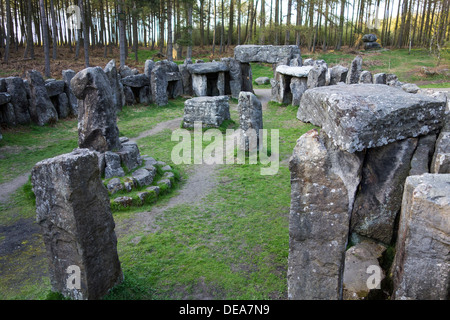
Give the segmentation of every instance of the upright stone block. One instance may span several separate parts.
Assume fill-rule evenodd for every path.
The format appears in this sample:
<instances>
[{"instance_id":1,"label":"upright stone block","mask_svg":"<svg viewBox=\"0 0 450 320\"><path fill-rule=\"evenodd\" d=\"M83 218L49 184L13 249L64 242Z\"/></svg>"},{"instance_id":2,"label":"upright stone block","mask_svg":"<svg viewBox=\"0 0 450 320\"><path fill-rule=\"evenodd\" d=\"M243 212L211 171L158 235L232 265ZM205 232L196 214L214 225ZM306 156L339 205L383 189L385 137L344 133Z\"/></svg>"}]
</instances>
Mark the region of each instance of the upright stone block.
<instances>
[{"instance_id":1,"label":"upright stone block","mask_svg":"<svg viewBox=\"0 0 450 320\"><path fill-rule=\"evenodd\" d=\"M289 221L289 235L288 280L288 298L301 300L310 299L341 299L344 265L344 258L349 232L349 222L354 196L359 183L362 160L362 154L357 153L351 154L333 146L332 141L314 129L301 136L298 140L289 163L289 167L291 174L291 203Z\"/></svg>"},{"instance_id":2,"label":"upright stone block","mask_svg":"<svg viewBox=\"0 0 450 320\"><path fill-rule=\"evenodd\" d=\"M125 98L123 90L123 86L121 82L121 77L116 68L115 59L109 61L107 65L105 66L104 71L110 83L112 91L112 96L114 105L117 112L121 111L124 104Z\"/></svg>"},{"instance_id":3,"label":"upright stone block","mask_svg":"<svg viewBox=\"0 0 450 320\"><path fill-rule=\"evenodd\" d=\"M44 160L36 164L32 171L32 180L33 190L36 196L36 203L37 221L41 228L49 262L50 277L53 290L73 299L101 299L115 285L121 282L123 277L117 252L117 241L114 229L115 225L111 212L108 193L99 176L98 159L95 153L85 149L76 149L71 153Z\"/></svg>"},{"instance_id":4,"label":"upright stone block","mask_svg":"<svg viewBox=\"0 0 450 320\"><path fill-rule=\"evenodd\" d=\"M26 94L26 88L23 80L19 77L9 77L3 80L4 86L6 90L10 96L10 102L14 107L15 121L19 124L25 125L30 123L31 119L29 109L29 101Z\"/></svg>"},{"instance_id":5,"label":"upright stone block","mask_svg":"<svg viewBox=\"0 0 450 320\"><path fill-rule=\"evenodd\" d=\"M355 84L359 82L361 71L362 73L362 57L358 55L359 56L355 57L350 66L350 68L347 75L346 83L349 84Z\"/></svg>"},{"instance_id":6,"label":"upright stone block","mask_svg":"<svg viewBox=\"0 0 450 320\"><path fill-rule=\"evenodd\" d=\"M100 67L89 67L77 73L71 81L72 91L79 100L78 109L78 144L80 148L89 148L101 152L117 150L121 147L119 139L119 131L116 122L116 111L109 79Z\"/></svg>"},{"instance_id":7,"label":"upright stone block","mask_svg":"<svg viewBox=\"0 0 450 320\"><path fill-rule=\"evenodd\" d=\"M28 79L31 91L30 108L30 114L32 119L37 125L42 126L48 123L56 122L58 119L58 115L56 110L52 103L48 94L45 86L45 82L42 76L39 72L35 70L27 71L27 79Z\"/></svg>"},{"instance_id":8,"label":"upright stone block","mask_svg":"<svg viewBox=\"0 0 450 320\"><path fill-rule=\"evenodd\" d=\"M68 98L69 102L69 106L72 114L76 116L78 115L78 101L74 94L73 93L70 84L71 79L75 76L76 72L73 70L69 69L67 70L63 70L62 72L62 76L65 84L64 91L66 94Z\"/></svg>"},{"instance_id":9,"label":"upright stone block","mask_svg":"<svg viewBox=\"0 0 450 320\"><path fill-rule=\"evenodd\" d=\"M240 147L245 150L256 150L261 147L259 139L259 130L263 128L263 124L262 107L261 103L257 97L251 92L246 92L242 91L239 96L238 103L238 108L240 127L242 136L240 138Z\"/></svg>"},{"instance_id":10,"label":"upright stone block","mask_svg":"<svg viewBox=\"0 0 450 320\"><path fill-rule=\"evenodd\" d=\"M229 104L229 100L228 96L216 96L212 97L197 97L186 100L184 107L183 128L194 128L194 122L201 121L204 127L219 127L224 120L230 119Z\"/></svg>"},{"instance_id":11,"label":"upright stone block","mask_svg":"<svg viewBox=\"0 0 450 320\"><path fill-rule=\"evenodd\" d=\"M419 176L411 176L406 179L396 247L396 252L393 264L393 299L400 300L410 299L415 300L448 300L450 289L450 260L449 256L450 248L450 174L426 174Z\"/></svg>"}]
</instances>

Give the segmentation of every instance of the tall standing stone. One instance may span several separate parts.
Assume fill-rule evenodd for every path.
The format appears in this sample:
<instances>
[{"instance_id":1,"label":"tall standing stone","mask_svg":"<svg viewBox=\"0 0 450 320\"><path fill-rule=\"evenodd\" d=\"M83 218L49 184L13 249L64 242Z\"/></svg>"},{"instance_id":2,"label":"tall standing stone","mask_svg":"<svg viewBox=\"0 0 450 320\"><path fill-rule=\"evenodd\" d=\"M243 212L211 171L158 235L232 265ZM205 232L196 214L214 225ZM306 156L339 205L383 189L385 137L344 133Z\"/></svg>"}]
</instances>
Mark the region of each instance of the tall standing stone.
<instances>
[{"instance_id":1,"label":"tall standing stone","mask_svg":"<svg viewBox=\"0 0 450 320\"><path fill-rule=\"evenodd\" d=\"M32 180L33 190L36 196L36 203L37 221L41 228L49 262L50 277L53 290L61 293L65 296L75 300L100 299L115 285L122 281L123 277L117 252L117 241L114 229L115 225L111 212L108 193L99 176L98 160L96 154L86 149L76 149L71 153L44 160L36 164L32 171Z\"/></svg>"},{"instance_id":2,"label":"tall standing stone","mask_svg":"<svg viewBox=\"0 0 450 320\"><path fill-rule=\"evenodd\" d=\"M75 76L76 72L74 70L68 69L69 70L64 70L62 71L62 75L65 85L64 90L68 98L69 102L69 106L72 114L76 116L78 115L78 103L77 99L73 93L70 84L71 79Z\"/></svg>"},{"instance_id":3,"label":"tall standing stone","mask_svg":"<svg viewBox=\"0 0 450 320\"><path fill-rule=\"evenodd\" d=\"M240 147L245 150L257 150L254 148L259 148L261 147L259 139L259 130L264 128L263 127L262 104L256 96L251 92L246 92L243 91L239 94L238 105L239 120L242 137L241 135Z\"/></svg>"},{"instance_id":4,"label":"tall standing stone","mask_svg":"<svg viewBox=\"0 0 450 320\"><path fill-rule=\"evenodd\" d=\"M411 176L406 179L395 254L392 271L393 275L393 299L401 300L405 299L422 300L449 300L450 287L450 174L425 174L420 176Z\"/></svg>"},{"instance_id":5,"label":"tall standing stone","mask_svg":"<svg viewBox=\"0 0 450 320\"><path fill-rule=\"evenodd\" d=\"M324 135L319 135L318 131L314 129L301 136L298 140L289 163L289 167L291 174L291 201L289 225L288 290L288 299L342 299L342 286L344 266L344 257L349 231L349 222L355 191L359 182L362 160L362 154L358 153L351 154L333 146L330 140Z\"/></svg>"},{"instance_id":6,"label":"tall standing stone","mask_svg":"<svg viewBox=\"0 0 450 320\"><path fill-rule=\"evenodd\" d=\"M123 106L125 103L125 99L123 86L121 82L120 76L118 72L116 66L114 58L113 60L109 61L107 65L105 66L104 71L110 83L112 91L113 102L117 112L121 111Z\"/></svg>"},{"instance_id":7,"label":"tall standing stone","mask_svg":"<svg viewBox=\"0 0 450 320\"><path fill-rule=\"evenodd\" d=\"M30 109L30 114L32 119L37 125L42 126L48 123L55 122L58 120L58 115L56 110L50 99L45 86L45 82L42 76L39 72L35 70L27 71L27 78L29 82L31 92Z\"/></svg>"},{"instance_id":8,"label":"tall standing stone","mask_svg":"<svg viewBox=\"0 0 450 320\"><path fill-rule=\"evenodd\" d=\"M355 57L350 66L350 68L347 75L346 83L349 84L354 84L359 82L361 71L362 73L362 57L358 55L358 56Z\"/></svg>"},{"instance_id":9,"label":"tall standing stone","mask_svg":"<svg viewBox=\"0 0 450 320\"><path fill-rule=\"evenodd\" d=\"M10 96L10 102L14 107L15 121L16 119L17 124L29 124L31 121L29 110L29 102L25 93L26 89L24 82L20 77L9 77L4 80L4 85L6 88L6 90Z\"/></svg>"},{"instance_id":10,"label":"tall standing stone","mask_svg":"<svg viewBox=\"0 0 450 320\"><path fill-rule=\"evenodd\" d=\"M89 148L101 152L116 150L120 149L119 132L116 122L116 112L110 84L109 80L101 67L89 67L77 73L71 81L71 86L74 94L79 99L78 110L78 143L80 148Z\"/></svg>"},{"instance_id":11,"label":"tall standing stone","mask_svg":"<svg viewBox=\"0 0 450 320\"><path fill-rule=\"evenodd\" d=\"M167 92L168 82L167 73L168 71L166 65L159 61L158 61L153 68L151 72L151 81L150 79L152 96L153 101L156 105L161 106L167 105L168 101L168 96Z\"/></svg>"}]
</instances>

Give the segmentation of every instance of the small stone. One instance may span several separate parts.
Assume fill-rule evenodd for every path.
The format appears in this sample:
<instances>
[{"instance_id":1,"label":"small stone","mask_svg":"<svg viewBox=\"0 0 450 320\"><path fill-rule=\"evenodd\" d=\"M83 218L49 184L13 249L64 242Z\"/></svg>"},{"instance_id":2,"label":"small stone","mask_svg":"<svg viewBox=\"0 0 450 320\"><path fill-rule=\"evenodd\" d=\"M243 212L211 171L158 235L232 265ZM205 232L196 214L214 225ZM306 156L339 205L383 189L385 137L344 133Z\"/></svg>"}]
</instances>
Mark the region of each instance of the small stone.
<instances>
[{"instance_id":1,"label":"small stone","mask_svg":"<svg viewBox=\"0 0 450 320\"><path fill-rule=\"evenodd\" d=\"M134 187L135 187L135 183L133 179L128 177L126 177L124 182L124 186L127 192L131 192Z\"/></svg>"},{"instance_id":2,"label":"small stone","mask_svg":"<svg viewBox=\"0 0 450 320\"><path fill-rule=\"evenodd\" d=\"M126 196L122 196L117 198L116 199L115 197L114 202L122 206L123 207L128 207L132 206L133 200L131 197Z\"/></svg>"},{"instance_id":3,"label":"small stone","mask_svg":"<svg viewBox=\"0 0 450 320\"><path fill-rule=\"evenodd\" d=\"M145 186L149 185L153 182L153 178L150 172L147 170L143 168L142 168L133 172L132 175L138 186L142 187Z\"/></svg>"},{"instance_id":4,"label":"small stone","mask_svg":"<svg viewBox=\"0 0 450 320\"><path fill-rule=\"evenodd\" d=\"M169 166L171 165L167 165L163 167L160 169L163 171L170 171L173 169Z\"/></svg>"},{"instance_id":5,"label":"small stone","mask_svg":"<svg viewBox=\"0 0 450 320\"><path fill-rule=\"evenodd\" d=\"M107 188L110 193L110 194L114 194L119 191L124 189L124 187L121 182L119 178L114 178L110 180L107 185Z\"/></svg>"},{"instance_id":6,"label":"small stone","mask_svg":"<svg viewBox=\"0 0 450 320\"><path fill-rule=\"evenodd\" d=\"M267 77L259 77L255 79L255 82L259 85L269 84L270 83L270 79Z\"/></svg>"},{"instance_id":7,"label":"small stone","mask_svg":"<svg viewBox=\"0 0 450 320\"><path fill-rule=\"evenodd\" d=\"M156 183L159 185L165 184L168 188L171 188L171 184L172 185L170 180L168 179L162 179Z\"/></svg>"},{"instance_id":8,"label":"small stone","mask_svg":"<svg viewBox=\"0 0 450 320\"><path fill-rule=\"evenodd\" d=\"M153 191L157 194L155 195L159 195L160 191L160 187L158 186L152 186L148 187L145 189L151 192Z\"/></svg>"}]
</instances>

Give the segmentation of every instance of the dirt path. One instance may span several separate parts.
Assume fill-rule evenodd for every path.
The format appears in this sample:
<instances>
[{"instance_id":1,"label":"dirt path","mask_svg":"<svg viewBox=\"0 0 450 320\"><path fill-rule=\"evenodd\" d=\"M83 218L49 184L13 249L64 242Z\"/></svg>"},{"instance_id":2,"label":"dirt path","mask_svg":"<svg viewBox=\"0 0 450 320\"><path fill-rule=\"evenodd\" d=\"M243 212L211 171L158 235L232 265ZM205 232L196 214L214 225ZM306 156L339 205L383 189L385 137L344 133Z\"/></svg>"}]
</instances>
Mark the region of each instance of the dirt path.
<instances>
[{"instance_id":1,"label":"dirt path","mask_svg":"<svg viewBox=\"0 0 450 320\"><path fill-rule=\"evenodd\" d=\"M15 192L18 188L24 185L28 180L30 174L29 172L24 174L23 174L15 178L11 181L1 184L0 185L0 203L6 203L8 200L10 195Z\"/></svg>"},{"instance_id":2,"label":"dirt path","mask_svg":"<svg viewBox=\"0 0 450 320\"><path fill-rule=\"evenodd\" d=\"M181 122L183 118L179 117L172 120L165 121L157 124L154 128L148 130L141 133L136 137L134 138L130 138L130 141L134 141L134 142L142 138L159 133L160 132L167 129L174 130L181 127L180 126Z\"/></svg>"}]
</instances>

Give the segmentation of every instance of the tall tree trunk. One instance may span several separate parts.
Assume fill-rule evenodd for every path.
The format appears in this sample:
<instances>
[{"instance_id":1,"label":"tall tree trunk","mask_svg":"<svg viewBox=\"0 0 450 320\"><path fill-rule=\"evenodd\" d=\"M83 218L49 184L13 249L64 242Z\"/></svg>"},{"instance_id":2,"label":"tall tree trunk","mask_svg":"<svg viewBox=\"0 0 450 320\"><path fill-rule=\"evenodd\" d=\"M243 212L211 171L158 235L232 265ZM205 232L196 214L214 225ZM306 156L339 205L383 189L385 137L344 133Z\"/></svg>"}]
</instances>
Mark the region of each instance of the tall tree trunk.
<instances>
[{"instance_id":1,"label":"tall tree trunk","mask_svg":"<svg viewBox=\"0 0 450 320\"><path fill-rule=\"evenodd\" d=\"M82 27L83 25L83 44L84 48L85 68L89 67L89 40L88 27L86 22L86 18L85 7L83 1L84 0L79 0L78 3L80 8Z\"/></svg>"},{"instance_id":2,"label":"tall tree trunk","mask_svg":"<svg viewBox=\"0 0 450 320\"><path fill-rule=\"evenodd\" d=\"M287 19L286 24L285 41L285 45L289 45L290 40L290 36L291 18L292 11L291 10L292 4L292 0L288 0L287 9Z\"/></svg>"},{"instance_id":3,"label":"tall tree trunk","mask_svg":"<svg viewBox=\"0 0 450 320\"><path fill-rule=\"evenodd\" d=\"M164 17L165 15L163 2L164 1L160 0L160 4L159 21L159 29L160 33L159 38L159 51L162 55L163 54L164 42L164 22L165 18Z\"/></svg>"},{"instance_id":4,"label":"tall tree trunk","mask_svg":"<svg viewBox=\"0 0 450 320\"><path fill-rule=\"evenodd\" d=\"M56 18L55 13L53 0L50 0L50 11L52 22L52 58L55 59L57 58L57 31Z\"/></svg>"},{"instance_id":5,"label":"tall tree trunk","mask_svg":"<svg viewBox=\"0 0 450 320\"><path fill-rule=\"evenodd\" d=\"M10 52L11 32L11 15L10 0L6 0L6 31L6 43L4 57L4 62L8 63L9 61ZM44 0L40 0L42 1Z\"/></svg>"},{"instance_id":6,"label":"tall tree trunk","mask_svg":"<svg viewBox=\"0 0 450 320\"><path fill-rule=\"evenodd\" d=\"M193 12L193 5L191 1L189 1L188 4L188 28L189 40L189 44L187 50L187 59L192 59L192 52L193 38L192 40L193 26L192 16Z\"/></svg>"},{"instance_id":7,"label":"tall tree trunk","mask_svg":"<svg viewBox=\"0 0 450 320\"><path fill-rule=\"evenodd\" d=\"M126 56L126 41L125 37L126 37L124 10L124 0L119 0L118 3L119 23L119 37L120 57L120 67L124 67L125 66Z\"/></svg>"},{"instance_id":8,"label":"tall tree trunk","mask_svg":"<svg viewBox=\"0 0 450 320\"><path fill-rule=\"evenodd\" d=\"M241 39L241 0L237 0L237 9L238 13L237 20L237 34L238 32L237 39L237 45L240 45Z\"/></svg>"},{"instance_id":9,"label":"tall tree trunk","mask_svg":"<svg viewBox=\"0 0 450 320\"><path fill-rule=\"evenodd\" d=\"M32 5L31 0L27 0L27 54L29 53L31 59L34 59L34 46L33 41L32 22ZM23 56L26 57L26 56L27 55Z\"/></svg>"},{"instance_id":10,"label":"tall tree trunk","mask_svg":"<svg viewBox=\"0 0 450 320\"><path fill-rule=\"evenodd\" d=\"M295 33L296 45L300 47L300 29L302 22L302 14L303 2L300 0L295 0L297 1L297 5L296 12L297 10L296 25L296 29ZM345 0L341 0L343 1Z\"/></svg>"},{"instance_id":11,"label":"tall tree trunk","mask_svg":"<svg viewBox=\"0 0 450 320\"><path fill-rule=\"evenodd\" d=\"M167 56L169 61L173 61L173 53L172 34L172 5L171 0L167 0L167 29L168 33L167 44Z\"/></svg>"},{"instance_id":12,"label":"tall tree trunk","mask_svg":"<svg viewBox=\"0 0 450 320\"><path fill-rule=\"evenodd\" d=\"M232 0L230 0L229 23L228 36L227 47L229 47L229 45L232 45L232 40L234 17L234 1Z\"/></svg>"},{"instance_id":13,"label":"tall tree trunk","mask_svg":"<svg viewBox=\"0 0 450 320\"><path fill-rule=\"evenodd\" d=\"M44 69L44 73L46 77L50 77L51 76L50 69L50 59L49 46L48 31L48 27L46 15L45 10L44 0L39 0L40 6L41 17L42 29L43 40L44 50L44 54L45 60Z\"/></svg>"},{"instance_id":14,"label":"tall tree trunk","mask_svg":"<svg viewBox=\"0 0 450 320\"><path fill-rule=\"evenodd\" d=\"M136 3L137 2L133 1L132 16L132 22L133 42L133 50L135 54L135 61L138 62L138 38L137 21L138 11L137 13Z\"/></svg>"},{"instance_id":15,"label":"tall tree trunk","mask_svg":"<svg viewBox=\"0 0 450 320\"><path fill-rule=\"evenodd\" d=\"M216 6L216 0L212 0L214 1L214 9L213 7L214 13L214 20L213 38L212 51L213 57L215 53L216 37L216 17L217 13ZM238 43L239 45L239 42Z\"/></svg>"}]
</instances>

